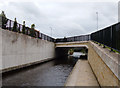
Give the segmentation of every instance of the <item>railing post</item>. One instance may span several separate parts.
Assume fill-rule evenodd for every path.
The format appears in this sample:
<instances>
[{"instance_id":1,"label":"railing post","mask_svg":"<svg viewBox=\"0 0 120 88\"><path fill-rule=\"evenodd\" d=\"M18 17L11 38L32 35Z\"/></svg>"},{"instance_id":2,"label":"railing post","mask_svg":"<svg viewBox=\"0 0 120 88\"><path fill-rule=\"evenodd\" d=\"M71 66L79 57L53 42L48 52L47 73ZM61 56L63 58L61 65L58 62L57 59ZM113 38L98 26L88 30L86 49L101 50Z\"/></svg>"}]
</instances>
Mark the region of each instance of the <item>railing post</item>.
<instances>
[{"instance_id":1,"label":"railing post","mask_svg":"<svg viewBox=\"0 0 120 88\"><path fill-rule=\"evenodd\" d=\"M105 46L105 30L101 30L103 31L103 48L107 48Z\"/></svg>"},{"instance_id":2,"label":"railing post","mask_svg":"<svg viewBox=\"0 0 120 88\"><path fill-rule=\"evenodd\" d=\"M11 32L11 20L9 20L9 26L8 28Z\"/></svg>"},{"instance_id":3,"label":"railing post","mask_svg":"<svg viewBox=\"0 0 120 88\"><path fill-rule=\"evenodd\" d=\"M112 30L112 25L111 27L111 31L110 29L111 33L111 52L113 51L112 47L113 49L113 43L112 39L113 35Z\"/></svg>"},{"instance_id":4,"label":"railing post","mask_svg":"<svg viewBox=\"0 0 120 88\"><path fill-rule=\"evenodd\" d=\"M101 32L100 34L101 31L99 31L99 46L101 46L101 34L100 36Z\"/></svg>"},{"instance_id":5,"label":"railing post","mask_svg":"<svg viewBox=\"0 0 120 88\"><path fill-rule=\"evenodd\" d=\"M38 36L37 36L39 39L39 31L37 32Z\"/></svg>"},{"instance_id":6,"label":"railing post","mask_svg":"<svg viewBox=\"0 0 120 88\"><path fill-rule=\"evenodd\" d=\"M19 23L18 31L20 34L20 25Z\"/></svg>"},{"instance_id":7,"label":"railing post","mask_svg":"<svg viewBox=\"0 0 120 88\"><path fill-rule=\"evenodd\" d=\"M46 36L46 40L48 41L48 36Z\"/></svg>"}]
</instances>

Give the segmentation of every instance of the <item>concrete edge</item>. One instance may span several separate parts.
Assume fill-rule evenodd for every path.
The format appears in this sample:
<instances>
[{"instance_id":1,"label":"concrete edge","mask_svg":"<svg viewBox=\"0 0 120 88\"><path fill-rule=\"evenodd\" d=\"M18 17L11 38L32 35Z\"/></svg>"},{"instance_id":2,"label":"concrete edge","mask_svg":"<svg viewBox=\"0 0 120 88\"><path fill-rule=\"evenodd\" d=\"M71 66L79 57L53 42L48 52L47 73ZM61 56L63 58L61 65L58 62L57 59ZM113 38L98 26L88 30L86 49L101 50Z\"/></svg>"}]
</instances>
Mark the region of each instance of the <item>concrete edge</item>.
<instances>
[{"instance_id":1,"label":"concrete edge","mask_svg":"<svg viewBox=\"0 0 120 88\"><path fill-rule=\"evenodd\" d=\"M3 73L15 70L22 68L27 67L38 64L52 60L53 60L53 58L49 58L44 60L33 62L21 65L8 68L0 70L1 73Z\"/></svg>"},{"instance_id":2,"label":"concrete edge","mask_svg":"<svg viewBox=\"0 0 120 88\"><path fill-rule=\"evenodd\" d=\"M91 64L90 64L88 60L88 63L93 73L95 78L96 78L96 82L97 81L100 88L101 88L100 84L96 75L93 69L92 68Z\"/></svg>"},{"instance_id":3,"label":"concrete edge","mask_svg":"<svg viewBox=\"0 0 120 88\"><path fill-rule=\"evenodd\" d=\"M67 78L66 82L65 82L64 86L67 86L67 84L69 81L71 77L74 72L78 62L78 60L75 65ZM75 80L73 84L71 84L71 86L75 86ZM74 79L76 79L75 77Z\"/></svg>"},{"instance_id":4,"label":"concrete edge","mask_svg":"<svg viewBox=\"0 0 120 88\"><path fill-rule=\"evenodd\" d=\"M79 68L78 67L80 67L78 66L79 65L79 60L76 63L72 70L70 73L65 83L64 86L76 86L76 81L77 81L78 77L76 76L77 75L79 74ZM88 60L87 60L90 67L90 68L99 86L93 86L93 87L95 87L95 88L100 88L100 85L95 74L94 74L93 70ZM87 87L87 86L84 86L84 87ZM91 87L92 87L92 86Z\"/></svg>"},{"instance_id":5,"label":"concrete edge","mask_svg":"<svg viewBox=\"0 0 120 88\"><path fill-rule=\"evenodd\" d=\"M88 43L90 41L78 41L74 42L67 42L55 43L56 44L71 44L82 43Z\"/></svg>"}]
</instances>

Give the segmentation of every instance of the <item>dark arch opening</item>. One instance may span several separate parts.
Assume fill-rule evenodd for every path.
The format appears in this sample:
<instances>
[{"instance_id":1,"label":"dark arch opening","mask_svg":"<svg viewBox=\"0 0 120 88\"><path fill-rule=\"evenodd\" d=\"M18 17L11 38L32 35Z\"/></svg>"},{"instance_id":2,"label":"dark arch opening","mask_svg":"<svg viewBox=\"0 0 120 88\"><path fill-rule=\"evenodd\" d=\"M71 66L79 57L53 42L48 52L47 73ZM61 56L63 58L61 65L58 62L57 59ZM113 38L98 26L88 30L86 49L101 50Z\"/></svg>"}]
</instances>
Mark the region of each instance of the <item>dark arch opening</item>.
<instances>
[{"instance_id":1,"label":"dark arch opening","mask_svg":"<svg viewBox=\"0 0 120 88\"><path fill-rule=\"evenodd\" d=\"M88 53L88 49L85 47L56 47L55 51L55 55L57 59L69 58L67 57L72 58L70 57L77 59L83 59L87 60Z\"/></svg>"}]
</instances>

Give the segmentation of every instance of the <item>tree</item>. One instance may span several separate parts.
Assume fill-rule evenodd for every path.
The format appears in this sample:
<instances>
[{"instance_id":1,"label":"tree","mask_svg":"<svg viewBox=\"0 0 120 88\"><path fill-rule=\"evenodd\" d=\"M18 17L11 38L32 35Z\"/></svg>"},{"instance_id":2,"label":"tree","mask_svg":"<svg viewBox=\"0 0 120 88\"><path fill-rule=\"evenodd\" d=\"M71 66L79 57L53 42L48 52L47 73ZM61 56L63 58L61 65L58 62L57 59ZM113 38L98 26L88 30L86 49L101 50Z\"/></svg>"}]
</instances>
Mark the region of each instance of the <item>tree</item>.
<instances>
[{"instance_id":1,"label":"tree","mask_svg":"<svg viewBox=\"0 0 120 88\"><path fill-rule=\"evenodd\" d=\"M3 10L1 14L0 15L1 16L2 16L6 18L6 16Z\"/></svg>"},{"instance_id":2,"label":"tree","mask_svg":"<svg viewBox=\"0 0 120 88\"><path fill-rule=\"evenodd\" d=\"M5 14L3 10L1 14L0 13L1 20L0 20L2 23L1 24L3 29L6 29L6 26L8 19L7 19Z\"/></svg>"},{"instance_id":3,"label":"tree","mask_svg":"<svg viewBox=\"0 0 120 88\"><path fill-rule=\"evenodd\" d=\"M30 36L35 37L35 24L32 24L31 27L30 32Z\"/></svg>"},{"instance_id":4,"label":"tree","mask_svg":"<svg viewBox=\"0 0 120 88\"><path fill-rule=\"evenodd\" d=\"M22 32L24 35L25 33L25 21L23 21Z\"/></svg>"},{"instance_id":5,"label":"tree","mask_svg":"<svg viewBox=\"0 0 120 88\"><path fill-rule=\"evenodd\" d=\"M17 22L15 17L14 25L13 26L13 30L11 31L18 32L17 26Z\"/></svg>"},{"instance_id":6,"label":"tree","mask_svg":"<svg viewBox=\"0 0 120 88\"><path fill-rule=\"evenodd\" d=\"M70 49L68 52L69 55L73 55L74 51L73 49Z\"/></svg>"},{"instance_id":7,"label":"tree","mask_svg":"<svg viewBox=\"0 0 120 88\"><path fill-rule=\"evenodd\" d=\"M32 24L31 27L31 29L35 29L35 24Z\"/></svg>"}]
</instances>

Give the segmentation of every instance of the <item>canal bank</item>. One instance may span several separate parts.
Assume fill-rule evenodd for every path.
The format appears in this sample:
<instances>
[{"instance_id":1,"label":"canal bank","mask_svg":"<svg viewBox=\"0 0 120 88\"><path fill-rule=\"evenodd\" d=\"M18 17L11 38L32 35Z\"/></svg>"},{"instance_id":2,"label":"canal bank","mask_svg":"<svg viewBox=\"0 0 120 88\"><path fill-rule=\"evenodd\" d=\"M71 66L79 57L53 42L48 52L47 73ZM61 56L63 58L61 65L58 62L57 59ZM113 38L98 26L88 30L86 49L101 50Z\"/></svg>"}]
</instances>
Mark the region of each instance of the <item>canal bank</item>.
<instances>
[{"instance_id":1,"label":"canal bank","mask_svg":"<svg viewBox=\"0 0 120 88\"><path fill-rule=\"evenodd\" d=\"M29 87L34 86L36 87L37 86L41 87L39 86L95 86L99 88L99 85L93 73L88 61L84 59L78 59L79 55L81 56L83 54L77 52L72 55L74 56L70 56L62 58L57 58L50 61L46 62L31 66L17 70L6 73L3 74L3 78L2 85L3 83L3 88L6 88L6 86L13 87L11 88L16 88L16 86L21 87L25 87L25 86Z\"/></svg>"},{"instance_id":2,"label":"canal bank","mask_svg":"<svg viewBox=\"0 0 120 88\"><path fill-rule=\"evenodd\" d=\"M86 60L80 60L82 59L78 60L72 71L67 79L66 84L65 82L65 86L87 86L91 87L100 88L99 85L99 84L90 66L88 61Z\"/></svg>"},{"instance_id":3,"label":"canal bank","mask_svg":"<svg viewBox=\"0 0 120 88\"><path fill-rule=\"evenodd\" d=\"M15 88L14 86L21 86L19 87L28 86L64 86L65 82L73 68L76 63L77 59L72 58L72 59L65 58L63 59L57 59L44 63L32 66L18 70L14 71L15 72L10 72L6 74L3 74L3 79L2 77L3 82L2 80L3 87L7 86L11 86Z\"/></svg>"}]
</instances>

